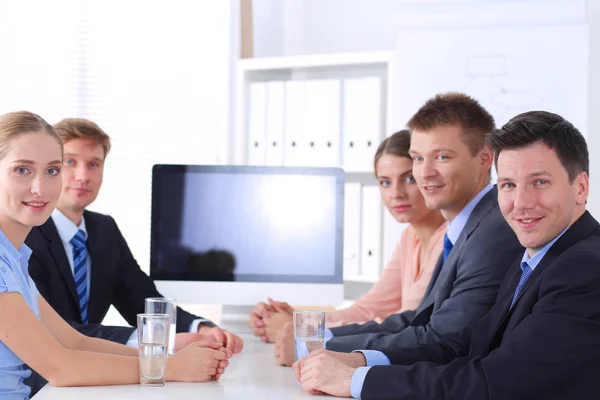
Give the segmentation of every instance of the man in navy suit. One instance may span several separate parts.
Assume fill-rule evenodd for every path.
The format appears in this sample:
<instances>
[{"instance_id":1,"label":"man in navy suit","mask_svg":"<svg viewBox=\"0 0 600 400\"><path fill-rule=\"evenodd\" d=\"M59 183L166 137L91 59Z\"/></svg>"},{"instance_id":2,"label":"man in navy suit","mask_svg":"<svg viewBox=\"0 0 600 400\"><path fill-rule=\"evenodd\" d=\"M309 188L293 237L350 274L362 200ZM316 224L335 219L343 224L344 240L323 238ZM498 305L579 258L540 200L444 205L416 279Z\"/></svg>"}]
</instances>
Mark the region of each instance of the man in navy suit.
<instances>
[{"instance_id":1,"label":"man in navy suit","mask_svg":"<svg viewBox=\"0 0 600 400\"><path fill-rule=\"evenodd\" d=\"M60 121L54 127L64 143L63 187L57 208L45 224L32 230L25 242L33 249L29 271L41 294L56 311L82 333L137 347L136 329L132 327L114 327L100 325L111 305L115 307L130 325L136 326L136 314L144 312L144 302L146 297L161 297L150 277L140 269L116 223L110 216L89 211L85 208L96 199L102 183L104 163L110 148L110 138L97 124L85 119L72 118ZM206 339L221 343L235 353L241 351L243 342L241 338L218 327L209 320L191 314L178 307L176 348L180 348L191 342ZM131 194L130 198L135 202L135 195ZM79 243L83 249L76 248Z\"/></svg>"},{"instance_id":2,"label":"man in navy suit","mask_svg":"<svg viewBox=\"0 0 600 400\"><path fill-rule=\"evenodd\" d=\"M585 139L573 125L556 114L535 111L521 114L488 136L488 142L495 153L495 161L498 171L498 200L503 215L526 250L509 271L501 286L496 303L483 319L465 330L459 338L443 338L438 344L345 354L319 350L296 363L294 369L305 391L367 399L474 399L585 399L598 397L600 384L600 224L585 210L589 187L589 157Z\"/></svg>"}]
</instances>

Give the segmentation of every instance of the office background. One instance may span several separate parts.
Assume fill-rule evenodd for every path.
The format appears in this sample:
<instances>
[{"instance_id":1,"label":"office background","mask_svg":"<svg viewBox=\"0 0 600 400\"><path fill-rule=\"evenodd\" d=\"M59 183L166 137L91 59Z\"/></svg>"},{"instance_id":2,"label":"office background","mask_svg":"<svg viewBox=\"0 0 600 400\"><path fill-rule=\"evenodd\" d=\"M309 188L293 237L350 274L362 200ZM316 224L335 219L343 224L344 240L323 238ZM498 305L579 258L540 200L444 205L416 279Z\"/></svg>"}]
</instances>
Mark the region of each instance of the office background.
<instances>
[{"instance_id":1,"label":"office background","mask_svg":"<svg viewBox=\"0 0 600 400\"><path fill-rule=\"evenodd\" d=\"M269 164L270 160L251 159L253 149L251 97L260 99L261 91L279 92L282 97L299 92L295 99L325 92L342 99L353 87L359 92L374 92L369 99L380 100L373 144L354 159L369 158L377 140L401 128L409 115L433 92L447 90L461 90L474 95L492 110L499 123L524 109L540 107L563 114L582 130L590 146L592 186L588 209L600 216L600 187L593 184L600 169L600 115L600 65L600 0L301 0L217 0L129 1L57 0L51 2L2 0L0 6L0 114L22 108L37 112L51 123L65 117L79 116L94 120L112 136L113 148L106 164L104 186L92 210L114 215L141 267L149 269L151 166L156 163L202 164L248 163ZM366 160L349 179L347 220L354 220L349 237L360 238L345 246L350 282L373 282L402 231L383 211L369 176L371 160ZM340 134L330 138L337 155L327 159L329 165L345 164L345 128L354 125L343 121L346 102L337 110L334 101L325 106L341 115L339 120L329 118L333 130L341 119ZM309 147L295 160L276 154L275 163L298 164L314 154ZM365 235L364 228L375 221L380 223L367 229L381 236ZM378 216L360 219L376 206ZM372 100L353 107L368 110ZM262 81L269 82L271 88L255 86ZM425 80L413 76L426 70ZM242 59L241 54L251 55L253 60ZM248 47L248 28L253 33ZM328 79L324 86L313 82ZM365 248L365 240L375 241Z\"/></svg>"}]
</instances>

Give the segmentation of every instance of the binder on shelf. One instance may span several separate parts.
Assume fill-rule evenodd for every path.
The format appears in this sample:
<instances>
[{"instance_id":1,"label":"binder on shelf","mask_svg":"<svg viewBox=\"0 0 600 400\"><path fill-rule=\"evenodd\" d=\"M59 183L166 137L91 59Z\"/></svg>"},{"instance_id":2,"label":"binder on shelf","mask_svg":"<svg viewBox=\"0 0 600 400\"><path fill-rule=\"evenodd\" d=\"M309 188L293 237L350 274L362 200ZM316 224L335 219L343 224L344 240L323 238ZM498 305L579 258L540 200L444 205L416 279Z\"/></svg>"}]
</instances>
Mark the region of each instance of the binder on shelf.
<instances>
[{"instance_id":1,"label":"binder on shelf","mask_svg":"<svg viewBox=\"0 0 600 400\"><path fill-rule=\"evenodd\" d=\"M361 249L360 245L361 235L361 193L362 187L360 183L345 183L344 226L344 277L357 277L360 273L360 259Z\"/></svg>"},{"instance_id":2,"label":"binder on shelf","mask_svg":"<svg viewBox=\"0 0 600 400\"><path fill-rule=\"evenodd\" d=\"M346 171L355 172L364 172L373 170L373 156L383 136L382 128L383 124L382 81L380 77L362 77L360 78L348 78L343 81L343 106L342 125L343 129L342 162Z\"/></svg>"},{"instance_id":3,"label":"binder on shelf","mask_svg":"<svg viewBox=\"0 0 600 400\"><path fill-rule=\"evenodd\" d=\"M262 82L254 82L249 85L248 94L248 129L247 152L247 161L249 165L264 165L266 156L266 84Z\"/></svg>"},{"instance_id":4,"label":"binder on shelf","mask_svg":"<svg viewBox=\"0 0 600 400\"><path fill-rule=\"evenodd\" d=\"M306 80L306 136L303 140L302 149L306 148L306 165L319 166L338 166L340 162L340 129L341 81L337 79Z\"/></svg>"},{"instance_id":5,"label":"binder on shelf","mask_svg":"<svg viewBox=\"0 0 600 400\"><path fill-rule=\"evenodd\" d=\"M360 275L364 277L379 277L381 268L382 236L382 202L380 196L378 186L362 186L361 203L361 271Z\"/></svg>"},{"instance_id":6,"label":"binder on shelf","mask_svg":"<svg viewBox=\"0 0 600 400\"><path fill-rule=\"evenodd\" d=\"M306 150L307 146L304 145L306 141L306 88L305 81L299 80L295 80L285 82L285 131L283 155L283 164L290 166L298 166L307 165L306 155Z\"/></svg>"},{"instance_id":7,"label":"binder on shelf","mask_svg":"<svg viewBox=\"0 0 600 400\"><path fill-rule=\"evenodd\" d=\"M265 165L279 166L283 165L284 131L285 105L285 86L283 81L272 81L267 83L266 96L266 156Z\"/></svg>"}]
</instances>

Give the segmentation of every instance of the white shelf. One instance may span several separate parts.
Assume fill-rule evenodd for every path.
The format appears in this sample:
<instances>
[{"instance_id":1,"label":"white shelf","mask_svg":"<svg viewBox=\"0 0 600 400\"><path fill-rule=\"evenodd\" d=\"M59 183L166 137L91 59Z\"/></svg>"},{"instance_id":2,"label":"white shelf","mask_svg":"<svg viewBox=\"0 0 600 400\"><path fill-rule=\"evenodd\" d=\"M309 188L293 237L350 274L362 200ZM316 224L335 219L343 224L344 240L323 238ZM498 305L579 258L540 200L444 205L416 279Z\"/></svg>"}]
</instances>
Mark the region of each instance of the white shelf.
<instances>
[{"instance_id":1,"label":"white shelf","mask_svg":"<svg viewBox=\"0 0 600 400\"><path fill-rule=\"evenodd\" d=\"M350 66L387 63L391 61L393 56L393 52L384 51L380 52L347 53L333 54L320 54L296 56L278 57L269 57L240 60L238 66L243 71L258 71L288 69L311 68L316 68L336 66Z\"/></svg>"},{"instance_id":2,"label":"white shelf","mask_svg":"<svg viewBox=\"0 0 600 400\"><path fill-rule=\"evenodd\" d=\"M348 275L343 278L345 282L352 282L371 283L375 283L380 278L376 276L372 276L352 275Z\"/></svg>"}]
</instances>

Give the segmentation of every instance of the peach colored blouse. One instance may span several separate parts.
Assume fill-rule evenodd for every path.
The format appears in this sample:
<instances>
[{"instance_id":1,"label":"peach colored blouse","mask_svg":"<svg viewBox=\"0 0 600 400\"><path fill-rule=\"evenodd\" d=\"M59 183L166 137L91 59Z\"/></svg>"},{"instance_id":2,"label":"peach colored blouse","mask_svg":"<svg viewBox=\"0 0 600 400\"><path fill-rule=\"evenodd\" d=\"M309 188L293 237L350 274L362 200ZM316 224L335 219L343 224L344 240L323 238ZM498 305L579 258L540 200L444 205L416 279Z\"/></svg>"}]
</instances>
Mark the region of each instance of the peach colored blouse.
<instances>
[{"instance_id":1,"label":"peach colored blouse","mask_svg":"<svg viewBox=\"0 0 600 400\"><path fill-rule=\"evenodd\" d=\"M427 288L437 261L443 249L443 239L448 225L444 223L432 235L429 251L424 256L424 264L420 266L419 257L422 246L413 227L409 224L402 234L400 240L390 260L378 280L373 286L368 293L357 299L353 305L345 309L326 313L327 326L331 327L374 320L379 321L392 314L417 308Z\"/></svg>"}]
</instances>

